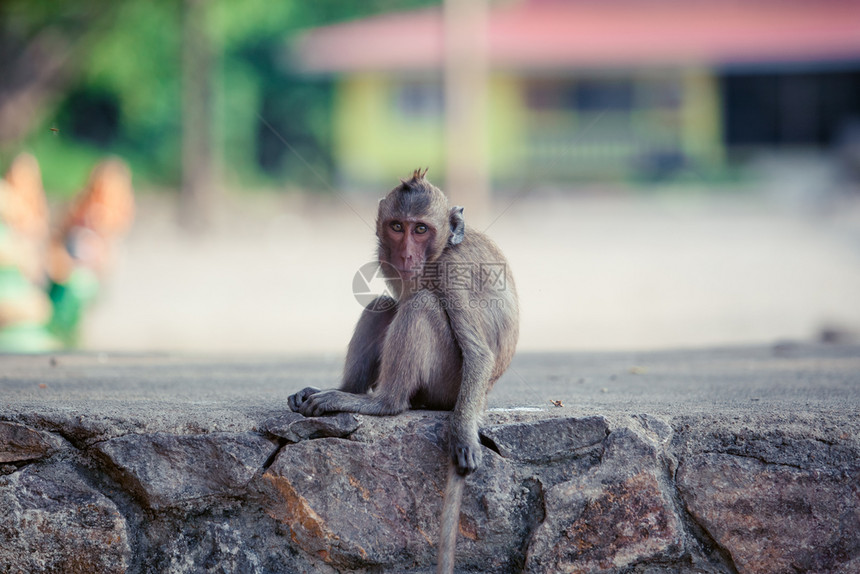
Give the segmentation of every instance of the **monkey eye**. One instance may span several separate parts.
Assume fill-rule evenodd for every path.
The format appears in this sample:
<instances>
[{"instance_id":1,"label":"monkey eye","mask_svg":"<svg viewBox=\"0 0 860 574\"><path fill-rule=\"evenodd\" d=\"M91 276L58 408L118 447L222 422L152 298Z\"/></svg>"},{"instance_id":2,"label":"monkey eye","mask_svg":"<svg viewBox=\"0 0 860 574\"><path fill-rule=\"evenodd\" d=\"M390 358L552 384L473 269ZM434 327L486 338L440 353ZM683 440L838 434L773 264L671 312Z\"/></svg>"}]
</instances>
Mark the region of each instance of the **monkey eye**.
<instances>
[{"instance_id":1,"label":"monkey eye","mask_svg":"<svg viewBox=\"0 0 860 574\"><path fill-rule=\"evenodd\" d=\"M420 223L415 226L415 233L419 234L423 234L427 232L428 228L425 224Z\"/></svg>"},{"instance_id":2,"label":"monkey eye","mask_svg":"<svg viewBox=\"0 0 860 574\"><path fill-rule=\"evenodd\" d=\"M403 227L402 223L396 221L391 223L390 222L390 226L393 231L397 232L401 232L403 231Z\"/></svg>"}]
</instances>

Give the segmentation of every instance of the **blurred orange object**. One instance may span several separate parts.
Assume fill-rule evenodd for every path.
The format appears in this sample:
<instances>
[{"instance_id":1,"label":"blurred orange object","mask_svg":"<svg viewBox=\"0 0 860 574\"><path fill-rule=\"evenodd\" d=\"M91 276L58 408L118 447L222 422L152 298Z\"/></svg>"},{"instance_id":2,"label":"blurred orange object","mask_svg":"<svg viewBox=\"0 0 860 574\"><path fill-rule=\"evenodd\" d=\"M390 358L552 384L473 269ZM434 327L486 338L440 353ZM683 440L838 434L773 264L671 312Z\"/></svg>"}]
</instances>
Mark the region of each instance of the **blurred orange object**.
<instances>
[{"instance_id":1,"label":"blurred orange object","mask_svg":"<svg viewBox=\"0 0 860 574\"><path fill-rule=\"evenodd\" d=\"M113 243L130 229L134 216L134 201L130 170L122 160L111 158L102 161L92 171L87 186L74 200L54 236L51 243L48 272L52 281L62 283L67 279L75 267L85 267L100 276L105 273L112 259Z\"/></svg>"},{"instance_id":2,"label":"blurred orange object","mask_svg":"<svg viewBox=\"0 0 860 574\"><path fill-rule=\"evenodd\" d=\"M2 196L0 203L0 219L8 226L10 235L1 250L0 257L3 261L20 269L26 278L34 283L41 284L44 279L44 259L49 233L49 213L42 185L41 174L37 160L30 154L22 153L15 158L4 177Z\"/></svg>"},{"instance_id":3,"label":"blurred orange object","mask_svg":"<svg viewBox=\"0 0 860 574\"><path fill-rule=\"evenodd\" d=\"M45 326L52 314L51 303L41 287L44 282L45 249L48 237L48 211L37 161L30 154L21 154L16 157L0 185L0 351L25 352L50 350L57 347L58 343L48 332Z\"/></svg>"}]
</instances>

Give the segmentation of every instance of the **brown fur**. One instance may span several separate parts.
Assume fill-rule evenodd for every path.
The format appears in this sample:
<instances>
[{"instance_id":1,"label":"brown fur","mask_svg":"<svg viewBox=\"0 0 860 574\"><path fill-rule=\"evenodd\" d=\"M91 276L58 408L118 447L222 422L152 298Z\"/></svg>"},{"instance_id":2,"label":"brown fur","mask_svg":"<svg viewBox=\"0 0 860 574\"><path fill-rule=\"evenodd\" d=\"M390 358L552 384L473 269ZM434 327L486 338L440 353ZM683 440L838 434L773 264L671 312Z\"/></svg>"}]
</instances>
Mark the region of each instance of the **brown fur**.
<instances>
[{"instance_id":1,"label":"brown fur","mask_svg":"<svg viewBox=\"0 0 860 574\"><path fill-rule=\"evenodd\" d=\"M450 207L444 194L425 178L426 171L417 170L380 201L377 220L378 256L397 300L395 305L369 305L359 320L348 349L341 389L324 391L309 387L289 397L290 409L311 417L333 412L352 412L375 415L393 415L410 408L452 410L449 445L452 467L443 515L439 572L451 572L464 476L478 468L482 457L478 429L488 391L507 368L513 356L518 336L518 304L514 282L503 254L487 236L465 226L461 207Z\"/></svg>"}]
</instances>

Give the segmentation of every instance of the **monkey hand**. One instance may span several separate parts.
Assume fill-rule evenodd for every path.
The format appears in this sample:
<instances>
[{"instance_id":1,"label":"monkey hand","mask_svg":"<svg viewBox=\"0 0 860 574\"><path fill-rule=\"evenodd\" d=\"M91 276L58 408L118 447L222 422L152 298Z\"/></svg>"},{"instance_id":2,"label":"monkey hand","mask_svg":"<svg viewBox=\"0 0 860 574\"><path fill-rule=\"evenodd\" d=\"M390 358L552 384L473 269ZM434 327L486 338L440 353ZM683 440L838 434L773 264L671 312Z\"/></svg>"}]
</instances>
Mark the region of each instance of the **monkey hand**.
<instances>
[{"instance_id":1,"label":"monkey hand","mask_svg":"<svg viewBox=\"0 0 860 574\"><path fill-rule=\"evenodd\" d=\"M320 389L313 387L307 387L302 390L290 396L288 400L288 404L291 410L295 412L302 412L302 406L307 403L308 399L313 395L321 392Z\"/></svg>"},{"instance_id":2,"label":"monkey hand","mask_svg":"<svg viewBox=\"0 0 860 574\"><path fill-rule=\"evenodd\" d=\"M480 466L482 459L481 447L477 436L468 440L462 440L456 437L451 437L450 444L450 452L453 463L461 476L465 476L472 473Z\"/></svg>"},{"instance_id":3,"label":"monkey hand","mask_svg":"<svg viewBox=\"0 0 860 574\"><path fill-rule=\"evenodd\" d=\"M326 390L322 391L309 387L294 395L290 399L296 398L298 404L299 398L304 399L295 407L290 406L294 411L298 412L307 417L313 417L320 416L330 413L346 411L349 412L357 412L352 408L343 400L350 395L337 390Z\"/></svg>"}]
</instances>

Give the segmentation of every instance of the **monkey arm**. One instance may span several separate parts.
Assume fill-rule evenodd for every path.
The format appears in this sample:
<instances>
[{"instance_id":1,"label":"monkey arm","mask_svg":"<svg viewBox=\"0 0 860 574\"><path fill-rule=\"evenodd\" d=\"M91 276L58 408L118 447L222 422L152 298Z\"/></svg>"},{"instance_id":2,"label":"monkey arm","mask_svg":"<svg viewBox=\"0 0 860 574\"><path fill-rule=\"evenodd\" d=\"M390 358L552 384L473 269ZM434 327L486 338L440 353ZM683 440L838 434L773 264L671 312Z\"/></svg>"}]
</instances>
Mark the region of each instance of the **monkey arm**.
<instances>
[{"instance_id":1,"label":"monkey arm","mask_svg":"<svg viewBox=\"0 0 860 574\"><path fill-rule=\"evenodd\" d=\"M464 475L471 473L480 466L482 456L478 432L480 419L483 412L495 358L480 329L473 323L467 320L463 313L450 313L449 318L463 357L462 372L462 379L455 407L450 419L450 437L449 442L450 454L459 474Z\"/></svg>"},{"instance_id":2,"label":"monkey arm","mask_svg":"<svg viewBox=\"0 0 860 574\"><path fill-rule=\"evenodd\" d=\"M380 362L385 335L388 328L396 314L396 303L390 297L380 296L372 301L364 310L356 326L348 348L340 390L351 393L365 393L374 387L379 375Z\"/></svg>"},{"instance_id":3,"label":"monkey arm","mask_svg":"<svg viewBox=\"0 0 860 574\"><path fill-rule=\"evenodd\" d=\"M359 322L350 347L350 356L347 361L344 384L340 390L321 391L310 387L290 397L290 408L307 416L317 416L331 412L349 412L373 415L393 415L408 410L415 395L424 392L426 403L432 407L449 409L454 407L459 385L460 363L459 348L453 339L446 315L435 295L423 290L405 304L400 306L387 317L365 312ZM372 394L364 394L369 386L375 390ZM366 382L371 376L373 381L370 385ZM361 392L349 392L356 388Z\"/></svg>"}]
</instances>

